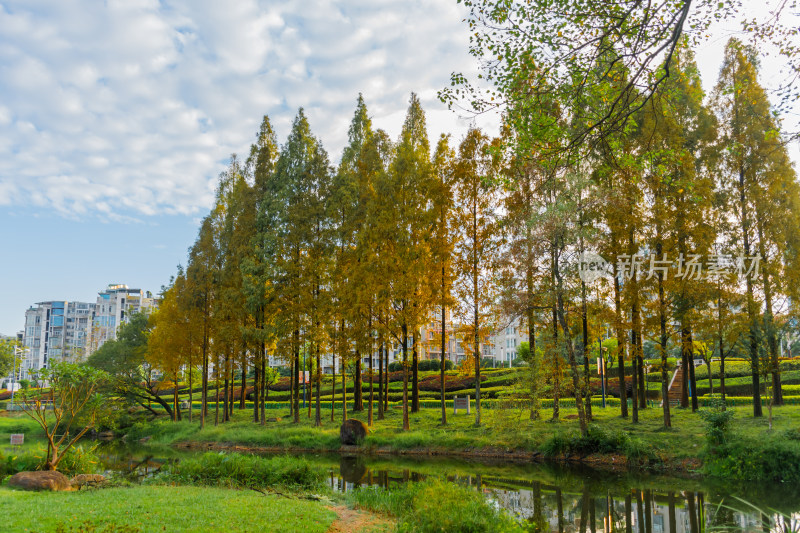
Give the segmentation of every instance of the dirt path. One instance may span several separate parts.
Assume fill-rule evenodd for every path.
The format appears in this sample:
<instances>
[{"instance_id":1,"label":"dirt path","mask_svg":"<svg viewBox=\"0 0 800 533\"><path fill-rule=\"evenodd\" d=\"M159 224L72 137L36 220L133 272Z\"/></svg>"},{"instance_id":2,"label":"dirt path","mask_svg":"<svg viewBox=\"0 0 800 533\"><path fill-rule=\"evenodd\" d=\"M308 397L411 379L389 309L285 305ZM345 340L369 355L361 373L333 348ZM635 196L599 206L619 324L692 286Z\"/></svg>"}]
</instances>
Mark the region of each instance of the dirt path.
<instances>
[{"instance_id":1,"label":"dirt path","mask_svg":"<svg viewBox=\"0 0 800 533\"><path fill-rule=\"evenodd\" d=\"M327 508L337 513L338 517L328 530L327 533L379 533L392 531L394 528L394 524L388 520L372 513L350 509L343 506L331 506Z\"/></svg>"}]
</instances>

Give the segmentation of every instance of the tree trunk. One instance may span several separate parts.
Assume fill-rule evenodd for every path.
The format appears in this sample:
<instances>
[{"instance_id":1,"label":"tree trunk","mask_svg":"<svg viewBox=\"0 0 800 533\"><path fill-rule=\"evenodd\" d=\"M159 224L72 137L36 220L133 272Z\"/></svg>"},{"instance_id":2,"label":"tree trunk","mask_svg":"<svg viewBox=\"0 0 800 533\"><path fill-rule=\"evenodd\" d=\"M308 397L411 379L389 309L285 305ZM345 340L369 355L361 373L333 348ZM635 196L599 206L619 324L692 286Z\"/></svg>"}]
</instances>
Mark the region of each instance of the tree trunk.
<instances>
[{"instance_id":1,"label":"tree trunk","mask_svg":"<svg viewBox=\"0 0 800 533\"><path fill-rule=\"evenodd\" d=\"M178 421L180 418L180 414L178 398L178 376L176 372L175 377L173 391L173 412L174 414L172 418L173 421Z\"/></svg>"},{"instance_id":2,"label":"tree trunk","mask_svg":"<svg viewBox=\"0 0 800 533\"><path fill-rule=\"evenodd\" d=\"M636 327L630 330L631 336L631 350L632 372L631 382L632 384L632 423L639 423L639 413L638 390L639 386L638 379L638 343ZM636 312L634 311L632 316L635 316Z\"/></svg>"},{"instance_id":3,"label":"tree trunk","mask_svg":"<svg viewBox=\"0 0 800 533\"><path fill-rule=\"evenodd\" d=\"M259 407L261 400L261 396L263 392L261 388L260 377L260 372L261 360L264 356L264 344L261 340L258 345L259 353L255 359L254 370L253 413L253 423L259 423Z\"/></svg>"},{"instance_id":4,"label":"tree trunk","mask_svg":"<svg viewBox=\"0 0 800 533\"><path fill-rule=\"evenodd\" d=\"M205 428L205 422L208 412L208 371L209 367L208 344L208 336L206 331L204 334L202 349L202 359L203 357L202 365L201 388L201 429Z\"/></svg>"},{"instance_id":5,"label":"tree trunk","mask_svg":"<svg viewBox=\"0 0 800 533\"><path fill-rule=\"evenodd\" d=\"M668 341L667 324L667 307L663 279L663 273L659 271L658 276L658 292L660 339L659 343L661 359L661 390L664 428L668 428L672 427L669 395L669 376L667 366L667 345ZM656 253L658 257L662 257L662 244L659 242L656 247Z\"/></svg>"},{"instance_id":6,"label":"tree trunk","mask_svg":"<svg viewBox=\"0 0 800 533\"><path fill-rule=\"evenodd\" d=\"M407 349L408 339L407 324L404 322L402 326L403 344L402 348L403 354L403 430L406 431L410 430L408 396L408 347Z\"/></svg>"},{"instance_id":7,"label":"tree trunk","mask_svg":"<svg viewBox=\"0 0 800 533\"><path fill-rule=\"evenodd\" d=\"M690 365L689 370L691 389L691 397L692 411L695 412L699 409L698 400L697 385L695 373L693 337L691 324L687 322L686 326L688 338L688 346L689 350L688 357Z\"/></svg>"},{"instance_id":8,"label":"tree trunk","mask_svg":"<svg viewBox=\"0 0 800 533\"><path fill-rule=\"evenodd\" d=\"M269 391L267 382L266 381L266 372L268 365L268 355L262 351L261 362L261 370L260 374L261 378L261 388L263 397L260 402L260 423L262 426L266 425L266 419L265 412L266 406L265 404L268 399L268 395Z\"/></svg>"},{"instance_id":9,"label":"tree trunk","mask_svg":"<svg viewBox=\"0 0 800 533\"><path fill-rule=\"evenodd\" d=\"M343 422L346 421L348 416L347 411L347 405L346 382L346 376L347 372L345 366L345 360L344 352L340 353L340 358L342 369L341 373L342 381L342 418ZM343 323L342 326L343 329Z\"/></svg>"},{"instance_id":10,"label":"tree trunk","mask_svg":"<svg viewBox=\"0 0 800 533\"><path fill-rule=\"evenodd\" d=\"M725 382L725 358L723 328L723 318L721 288L721 280L718 284L718 297L717 301L718 317L718 340L720 364L720 392L723 403L726 397Z\"/></svg>"},{"instance_id":11,"label":"tree trunk","mask_svg":"<svg viewBox=\"0 0 800 533\"><path fill-rule=\"evenodd\" d=\"M335 417L336 387L336 374L335 363L336 361L335 350L332 350L332 379L331 402L331 415L330 417L332 423ZM335 338L334 340L334 347L335 345Z\"/></svg>"},{"instance_id":12,"label":"tree trunk","mask_svg":"<svg viewBox=\"0 0 800 533\"><path fill-rule=\"evenodd\" d=\"M411 411L413 413L419 412L419 390L418 367L419 358L418 357L417 334L416 327L412 333L412 388Z\"/></svg>"},{"instance_id":13,"label":"tree trunk","mask_svg":"<svg viewBox=\"0 0 800 533\"><path fill-rule=\"evenodd\" d=\"M628 418L627 389L625 378L625 338L622 314L620 286L616 263L614 264L614 281L615 315L615 328L618 346L617 347L618 369L619 388L621 412L621 418ZM614 246L616 250L615 242Z\"/></svg>"},{"instance_id":14,"label":"tree trunk","mask_svg":"<svg viewBox=\"0 0 800 533\"><path fill-rule=\"evenodd\" d=\"M588 313L586 295L586 285L582 280L581 285L581 308L582 330L582 353L584 369L584 380L583 385L584 391L585 411L587 421L592 421L591 388L590 375L588 321Z\"/></svg>"},{"instance_id":15,"label":"tree trunk","mask_svg":"<svg viewBox=\"0 0 800 533\"><path fill-rule=\"evenodd\" d=\"M558 339L558 332L557 313L556 306L552 307L552 335L553 341L552 358L553 362L552 366L553 378L553 407L552 420L559 420L560 416L560 379L561 375L559 346Z\"/></svg>"},{"instance_id":16,"label":"tree trunk","mask_svg":"<svg viewBox=\"0 0 800 533\"><path fill-rule=\"evenodd\" d=\"M384 391L383 384L384 374L383 353L385 349L385 346L382 332L379 333L378 350L378 376L379 380L378 387L378 420L384 420L384 408L383 395Z\"/></svg>"},{"instance_id":17,"label":"tree trunk","mask_svg":"<svg viewBox=\"0 0 800 533\"><path fill-rule=\"evenodd\" d=\"M529 354L530 363L529 364L531 376L530 391L530 420L538 420L540 417L540 410L538 394L539 364L537 355L536 355L534 315L532 306L529 306L527 314L528 330Z\"/></svg>"},{"instance_id":18,"label":"tree trunk","mask_svg":"<svg viewBox=\"0 0 800 533\"><path fill-rule=\"evenodd\" d=\"M218 354L217 354L214 361L215 363L214 375L215 381L215 417L214 424L216 427L219 423L219 408L220 384L219 375L220 359Z\"/></svg>"},{"instance_id":19,"label":"tree trunk","mask_svg":"<svg viewBox=\"0 0 800 533\"><path fill-rule=\"evenodd\" d=\"M444 304L444 298L441 309L441 343L440 366L440 391L441 413L441 425L443 426L447 425L446 405L445 394L445 377L446 355L446 307ZM442 284L443 298L444 296L445 282L445 268L442 266Z\"/></svg>"},{"instance_id":20,"label":"tree trunk","mask_svg":"<svg viewBox=\"0 0 800 533\"><path fill-rule=\"evenodd\" d=\"M222 421L225 422L229 420L228 414L229 410L229 401L230 373L230 356L228 351L226 351L224 359L224 388L223 411L223 416Z\"/></svg>"},{"instance_id":21,"label":"tree trunk","mask_svg":"<svg viewBox=\"0 0 800 533\"><path fill-rule=\"evenodd\" d=\"M190 355L189 360L189 370L188 374L189 392L189 421L192 422L193 414L193 378L192 376L194 367L193 369L192 359Z\"/></svg>"},{"instance_id":22,"label":"tree trunk","mask_svg":"<svg viewBox=\"0 0 800 533\"><path fill-rule=\"evenodd\" d=\"M299 412L300 404L299 385L301 368L300 367L300 333L298 329L295 329L293 336L294 336L293 350L294 354L294 373L292 381L294 385L293 398L293 421L295 424L299 424Z\"/></svg>"},{"instance_id":23,"label":"tree trunk","mask_svg":"<svg viewBox=\"0 0 800 533\"><path fill-rule=\"evenodd\" d=\"M763 261L760 268L764 297L764 317L763 319L769 353L770 370L772 382L772 405L784 405L783 400L779 356L774 322L772 296L772 290L763 233L763 223L761 216L757 216L758 221L759 255Z\"/></svg>"},{"instance_id":24,"label":"tree trunk","mask_svg":"<svg viewBox=\"0 0 800 533\"><path fill-rule=\"evenodd\" d=\"M322 373L321 372L321 359L319 343L315 343L316 374L315 385L316 392L315 405L315 427L321 427L321 406L320 402Z\"/></svg>"},{"instance_id":25,"label":"tree trunk","mask_svg":"<svg viewBox=\"0 0 800 533\"><path fill-rule=\"evenodd\" d=\"M368 412L368 424L370 428L373 424L373 412L374 392L373 379L374 381L373 362L374 347L372 339L371 317L370 316L369 325L370 334L369 351L369 362L368 366L369 378L369 389Z\"/></svg>"},{"instance_id":26,"label":"tree trunk","mask_svg":"<svg viewBox=\"0 0 800 533\"><path fill-rule=\"evenodd\" d=\"M389 349L387 348L385 352L385 369L386 369L384 377L384 412L388 412L389 394L389 358Z\"/></svg>"},{"instance_id":27,"label":"tree trunk","mask_svg":"<svg viewBox=\"0 0 800 533\"><path fill-rule=\"evenodd\" d=\"M588 430L587 418L581 393L581 382L574 348L566 316L563 296L564 292L563 281L560 271L558 261L558 255L556 255L556 259L553 263L554 272L554 276L557 282L556 288L556 292L558 319L560 323L567 349L572 378L573 392L576 408L577 409L581 434L585 436Z\"/></svg>"},{"instance_id":28,"label":"tree trunk","mask_svg":"<svg viewBox=\"0 0 800 533\"><path fill-rule=\"evenodd\" d=\"M354 395L353 394L354 402L354 411L360 412L364 410L363 403L363 390L362 367L362 357L360 351L356 348L355 355L356 360L355 363L355 372Z\"/></svg>"},{"instance_id":29,"label":"tree trunk","mask_svg":"<svg viewBox=\"0 0 800 533\"><path fill-rule=\"evenodd\" d=\"M750 324L749 331L749 345L752 383L753 417L759 417L763 416L760 388L759 360L758 347L758 314L753 294L754 290L751 276L746 276L747 304L748 316ZM750 247L749 222L745 189L745 175L744 168L740 166L738 183L739 187L740 205L742 220L742 232L744 252L744 257L750 257L751 252Z\"/></svg>"},{"instance_id":30,"label":"tree trunk","mask_svg":"<svg viewBox=\"0 0 800 533\"><path fill-rule=\"evenodd\" d=\"M243 349L242 357L241 362L241 392L239 404L239 410L244 410L246 406L247 372L247 355L246 344Z\"/></svg>"}]
</instances>

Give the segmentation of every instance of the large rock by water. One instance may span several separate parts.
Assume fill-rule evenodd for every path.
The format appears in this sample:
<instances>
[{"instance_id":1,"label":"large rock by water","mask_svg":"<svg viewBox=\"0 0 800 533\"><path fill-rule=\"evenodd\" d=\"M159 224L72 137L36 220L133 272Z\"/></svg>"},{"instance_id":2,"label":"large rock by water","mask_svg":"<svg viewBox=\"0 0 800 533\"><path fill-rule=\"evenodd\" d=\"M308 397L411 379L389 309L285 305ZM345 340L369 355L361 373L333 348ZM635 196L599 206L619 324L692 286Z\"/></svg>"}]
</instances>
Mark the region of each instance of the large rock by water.
<instances>
[{"instance_id":1,"label":"large rock by water","mask_svg":"<svg viewBox=\"0 0 800 533\"><path fill-rule=\"evenodd\" d=\"M29 471L25 472L20 472L9 478L8 486L25 490L40 490L61 491L70 490L71 486L70 481L64 474L56 471Z\"/></svg>"},{"instance_id":2,"label":"large rock by water","mask_svg":"<svg viewBox=\"0 0 800 533\"><path fill-rule=\"evenodd\" d=\"M355 419L348 419L340 426L340 440L342 444L349 445L357 445L362 443L368 432L367 426L362 421Z\"/></svg>"}]
</instances>

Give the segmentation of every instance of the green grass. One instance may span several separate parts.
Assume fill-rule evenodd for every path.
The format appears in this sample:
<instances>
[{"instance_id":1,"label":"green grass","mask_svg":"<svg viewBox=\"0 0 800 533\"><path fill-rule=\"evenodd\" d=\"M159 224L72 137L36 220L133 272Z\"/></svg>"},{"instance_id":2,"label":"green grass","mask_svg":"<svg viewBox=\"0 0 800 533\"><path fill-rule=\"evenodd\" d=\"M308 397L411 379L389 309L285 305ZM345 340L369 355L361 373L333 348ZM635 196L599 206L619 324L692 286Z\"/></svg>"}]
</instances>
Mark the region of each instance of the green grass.
<instances>
[{"instance_id":1,"label":"green grass","mask_svg":"<svg viewBox=\"0 0 800 533\"><path fill-rule=\"evenodd\" d=\"M113 488L89 491L45 493L16 491L0 487L0 513L3 531L70 532L122 532L126 533L159 531L180 532L242 532L263 531L286 532L326 532L337 516L318 502L286 498L249 491L217 488L181 486L139 486L128 488Z\"/></svg>"},{"instance_id":2,"label":"green grass","mask_svg":"<svg viewBox=\"0 0 800 533\"><path fill-rule=\"evenodd\" d=\"M440 426L440 410L432 407L410 415L411 431L402 432L402 409L398 406L392 407L383 421L377 420L377 408L374 414L374 424L363 445L365 451L380 449L398 451L414 449L427 449L446 453L487 449L500 450L543 451L546 443L559 434L569 439L579 431L575 407L561 407L561 421L551 422L551 408L542 408L540 420L530 421L526 409L483 409L482 426L476 427L474 414L453 416L452 409L448 407L448 426ZM128 440L152 435L151 443L172 444L185 441L226 443L285 449L300 448L311 450L338 450L341 412L337 410L334 421L330 421L330 410L323 410L322 428L315 428L306 410L302 411L299 424L293 424L286 409L271 411L269 415L282 417L281 421L267 423L266 428L251 422L251 411L243 413L236 409L233 421L213 426L213 409L205 429L201 430L198 422L158 420L133 426ZM633 443L646 447L647 453L667 459L697 458L701 455L705 441L705 426L699 415L680 408L673 408L673 429L663 429L662 412L658 406L641 410L638 425L619 416L619 406L605 408L593 407L594 423L605 431L611 433L625 432ZM753 419L750 406L732 407L735 413L734 430L743 436L756 439L769 434L767 418ZM774 407L774 424L776 432L800 427L800 406ZM347 415L366 422L368 414L364 411Z\"/></svg>"},{"instance_id":3,"label":"green grass","mask_svg":"<svg viewBox=\"0 0 800 533\"><path fill-rule=\"evenodd\" d=\"M452 531L478 533L487 532L523 532L522 527L518 524L505 512L494 507L476 490L440 480L432 480L419 483L409 483L391 490L375 487L364 487L347 494L348 500L356 507L392 516L399 520L398 532L431 533L445 531Z\"/></svg>"},{"instance_id":4,"label":"green grass","mask_svg":"<svg viewBox=\"0 0 800 533\"><path fill-rule=\"evenodd\" d=\"M32 446L36 440L44 438L44 433L40 426L33 420L23 413L17 412L8 412L0 416L0 450L10 447L10 438L11 434L21 433L25 435L25 443L21 448L22 451ZM14 449L20 451L15 445Z\"/></svg>"},{"instance_id":5,"label":"green grass","mask_svg":"<svg viewBox=\"0 0 800 533\"><path fill-rule=\"evenodd\" d=\"M326 474L324 470L314 467L305 459L287 456L264 457L234 453L220 453L208 452L198 456L188 457L168 466L166 473L167 479L194 485L215 485L242 488L259 488L278 487L283 489L309 491L323 490Z\"/></svg>"}]
</instances>

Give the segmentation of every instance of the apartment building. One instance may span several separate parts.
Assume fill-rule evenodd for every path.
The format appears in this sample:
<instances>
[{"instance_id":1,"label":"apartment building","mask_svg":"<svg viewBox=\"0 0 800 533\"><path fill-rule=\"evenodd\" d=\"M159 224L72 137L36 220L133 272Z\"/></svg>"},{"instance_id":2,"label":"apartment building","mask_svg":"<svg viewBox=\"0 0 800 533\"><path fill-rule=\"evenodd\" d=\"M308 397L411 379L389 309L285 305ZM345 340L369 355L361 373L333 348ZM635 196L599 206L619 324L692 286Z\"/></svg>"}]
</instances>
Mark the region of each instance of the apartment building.
<instances>
[{"instance_id":1,"label":"apartment building","mask_svg":"<svg viewBox=\"0 0 800 533\"><path fill-rule=\"evenodd\" d=\"M20 371L21 379L30 379L33 371L46 368L49 361L82 361L88 354L88 348L91 342L91 326L96 304L84 302L47 301L37 303L25 312L25 326L22 340L25 356Z\"/></svg>"},{"instance_id":2,"label":"apartment building","mask_svg":"<svg viewBox=\"0 0 800 533\"><path fill-rule=\"evenodd\" d=\"M494 365L498 367L510 367L513 360L517 358L517 350L520 343L528 341L528 330L523 319L519 317L500 320L501 327L498 329L489 337L490 351L484 353L486 357L492 357L494 360Z\"/></svg>"},{"instance_id":3,"label":"apartment building","mask_svg":"<svg viewBox=\"0 0 800 533\"><path fill-rule=\"evenodd\" d=\"M139 313L149 313L158 306L158 301L149 291L145 292L137 288L131 288L123 284L109 284L105 290L99 292L95 306L95 313L92 328L92 340L90 352L94 352L107 341L116 339L118 328L129 320L132 315Z\"/></svg>"}]
</instances>

